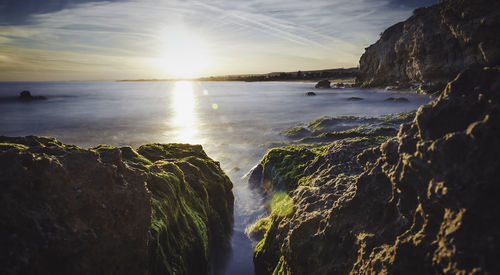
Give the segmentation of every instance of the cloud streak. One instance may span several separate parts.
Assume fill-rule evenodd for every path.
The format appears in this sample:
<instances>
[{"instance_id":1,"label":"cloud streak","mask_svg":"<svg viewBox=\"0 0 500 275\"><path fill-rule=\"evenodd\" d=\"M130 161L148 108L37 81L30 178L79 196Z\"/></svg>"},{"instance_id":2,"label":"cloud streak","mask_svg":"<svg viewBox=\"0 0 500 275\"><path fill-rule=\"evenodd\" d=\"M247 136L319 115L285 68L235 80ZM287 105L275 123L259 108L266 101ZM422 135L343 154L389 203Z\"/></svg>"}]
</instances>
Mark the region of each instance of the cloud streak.
<instances>
[{"instance_id":1,"label":"cloud streak","mask_svg":"<svg viewBox=\"0 0 500 275\"><path fill-rule=\"evenodd\" d=\"M106 75L110 78L129 78L168 77L154 67L154 60L161 56L164 43L169 43L164 30L174 27L182 27L203 38L215 61L208 74L248 73L356 66L363 49L377 39L380 32L389 26L408 17L411 13L412 7L403 6L393 1L383 0L325 0L303 1L280 0L274 1L255 0L243 1L238 0L190 1L130 0L132 1L82 3L53 12L29 15L29 24L0 26L0 67L3 72L16 71L16 75L21 75L23 70L29 75L33 72L32 67L58 72L52 76L48 73L43 76L52 79L74 79L78 70L82 71L83 79L99 79ZM65 70L71 71L66 78ZM92 69L99 73L92 75ZM93 58L100 60L94 63Z\"/></svg>"}]
</instances>

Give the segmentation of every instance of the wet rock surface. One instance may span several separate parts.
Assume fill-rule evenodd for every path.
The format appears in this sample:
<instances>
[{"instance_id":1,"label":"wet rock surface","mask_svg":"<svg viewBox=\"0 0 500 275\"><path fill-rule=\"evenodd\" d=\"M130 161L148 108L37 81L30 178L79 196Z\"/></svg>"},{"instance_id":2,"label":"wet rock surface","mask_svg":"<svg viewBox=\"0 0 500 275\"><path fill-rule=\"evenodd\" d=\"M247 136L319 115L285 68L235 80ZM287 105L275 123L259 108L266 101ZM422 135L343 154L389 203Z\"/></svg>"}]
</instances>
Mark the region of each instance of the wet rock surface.
<instances>
[{"instance_id":1,"label":"wet rock surface","mask_svg":"<svg viewBox=\"0 0 500 275\"><path fill-rule=\"evenodd\" d=\"M388 137L395 136L399 128L400 124L411 121L415 115L414 111L395 114L373 117L342 116L332 117L322 117L306 124L301 124L283 131L283 135L290 139L289 143L296 144L307 144L316 143L318 144L337 140L347 138L365 137L370 138L381 137Z\"/></svg>"},{"instance_id":2,"label":"wet rock surface","mask_svg":"<svg viewBox=\"0 0 500 275\"><path fill-rule=\"evenodd\" d=\"M497 158L500 153L500 68L466 70L450 83L438 99L420 108L413 122L402 125L396 138L387 141L381 145L356 151L358 141L340 140L335 142L322 154L307 163L303 173L305 179L295 190L287 190L293 204L292 211L279 215L273 211L258 227L265 232L254 253L254 261L257 273L262 274L354 274L378 273L401 274L492 274L499 270L500 214L497 210L496 198L500 192L500 163Z\"/></svg>"},{"instance_id":3,"label":"wet rock surface","mask_svg":"<svg viewBox=\"0 0 500 275\"><path fill-rule=\"evenodd\" d=\"M0 273L5 274L166 274L203 274L209 272L210 249L229 235L231 230L233 201L232 184L216 162L207 157L200 146L177 144L149 144L138 149L141 154L127 146L117 148L107 145L86 149L71 145L65 145L53 138L28 136L24 137L0 137L0 184L2 191L0 198Z\"/></svg>"},{"instance_id":4,"label":"wet rock surface","mask_svg":"<svg viewBox=\"0 0 500 275\"><path fill-rule=\"evenodd\" d=\"M407 85L404 83L426 83L427 89L450 81L462 70L472 65L488 66L500 64L500 37L496 34L500 26L500 2L487 0L441 0L439 4L429 7L415 10L412 17L387 29L376 43L367 48L360 60L360 74L358 78L359 85L368 87L392 85Z\"/></svg>"}]
</instances>

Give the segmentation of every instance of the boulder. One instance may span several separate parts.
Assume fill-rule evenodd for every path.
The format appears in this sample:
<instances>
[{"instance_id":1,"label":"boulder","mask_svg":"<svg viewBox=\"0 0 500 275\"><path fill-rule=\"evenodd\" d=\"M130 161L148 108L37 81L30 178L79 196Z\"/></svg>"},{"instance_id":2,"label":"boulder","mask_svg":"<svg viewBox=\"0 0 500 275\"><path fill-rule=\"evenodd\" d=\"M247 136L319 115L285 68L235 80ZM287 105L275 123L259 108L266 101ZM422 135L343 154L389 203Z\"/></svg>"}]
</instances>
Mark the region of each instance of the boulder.
<instances>
[{"instance_id":1,"label":"boulder","mask_svg":"<svg viewBox=\"0 0 500 275\"><path fill-rule=\"evenodd\" d=\"M317 94L313 92L307 92L303 95L308 96L314 96Z\"/></svg>"},{"instance_id":2,"label":"boulder","mask_svg":"<svg viewBox=\"0 0 500 275\"><path fill-rule=\"evenodd\" d=\"M315 86L315 88L331 88L331 85L330 81L326 80L322 80L318 82Z\"/></svg>"},{"instance_id":3,"label":"boulder","mask_svg":"<svg viewBox=\"0 0 500 275\"><path fill-rule=\"evenodd\" d=\"M102 145L89 149L63 144L54 138L29 136L25 137L0 137L0 187L3 191L0 200L0 274L208 274L210 270L211 251L227 240L232 228L233 195L231 182L221 169L218 163L210 159L199 145L171 144L150 144L141 146L137 151L128 146L116 147Z\"/></svg>"},{"instance_id":4,"label":"boulder","mask_svg":"<svg viewBox=\"0 0 500 275\"><path fill-rule=\"evenodd\" d=\"M402 97L390 97L384 100L385 101L400 102L406 102L410 101L406 98Z\"/></svg>"},{"instance_id":5,"label":"boulder","mask_svg":"<svg viewBox=\"0 0 500 275\"><path fill-rule=\"evenodd\" d=\"M358 101L363 100L363 98L357 97L350 97L346 100L351 101Z\"/></svg>"},{"instance_id":6,"label":"boulder","mask_svg":"<svg viewBox=\"0 0 500 275\"><path fill-rule=\"evenodd\" d=\"M43 100L48 99L44 96L32 96L30 92L30 91L25 90L20 93L19 99L24 101L39 100Z\"/></svg>"},{"instance_id":7,"label":"boulder","mask_svg":"<svg viewBox=\"0 0 500 275\"><path fill-rule=\"evenodd\" d=\"M335 88L342 88L347 87L345 86L347 85L342 82L338 82L333 85Z\"/></svg>"}]
</instances>

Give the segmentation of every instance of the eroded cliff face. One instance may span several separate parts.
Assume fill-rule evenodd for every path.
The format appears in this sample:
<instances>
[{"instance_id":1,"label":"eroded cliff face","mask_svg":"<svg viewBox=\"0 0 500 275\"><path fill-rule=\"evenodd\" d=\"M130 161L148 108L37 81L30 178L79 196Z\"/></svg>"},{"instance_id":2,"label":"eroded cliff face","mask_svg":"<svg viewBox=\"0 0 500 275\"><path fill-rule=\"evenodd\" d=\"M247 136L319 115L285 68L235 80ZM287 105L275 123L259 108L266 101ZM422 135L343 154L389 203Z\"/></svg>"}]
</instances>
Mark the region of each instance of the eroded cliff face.
<instances>
[{"instance_id":1,"label":"eroded cliff face","mask_svg":"<svg viewBox=\"0 0 500 275\"><path fill-rule=\"evenodd\" d=\"M368 47L360 59L360 74L357 80L367 86L374 86L410 83L420 83L431 84L446 83L455 77L462 70L472 65L487 66L500 64L500 38L497 34L500 24L500 2L489 0L441 0L439 4L429 7L415 10L412 17L387 29L376 43Z\"/></svg>"},{"instance_id":2,"label":"eroded cliff face","mask_svg":"<svg viewBox=\"0 0 500 275\"><path fill-rule=\"evenodd\" d=\"M375 273L396 274L493 274L500 270L499 256L500 238L500 215L496 200L500 192L500 90L500 68L487 68L466 70L450 83L439 98L419 109L413 122L402 125L397 137L375 147L337 159L343 163L355 160L362 171L358 175L355 168L344 174L339 174L336 158L319 156L308 165L309 180L290 193L290 212L273 213L262 224L266 232L255 250L254 261L259 274L357 274ZM336 141L326 153L338 154L341 141ZM348 141L343 146L353 146Z\"/></svg>"},{"instance_id":3,"label":"eroded cliff face","mask_svg":"<svg viewBox=\"0 0 500 275\"><path fill-rule=\"evenodd\" d=\"M106 145L88 149L63 144L53 138L29 136L16 138L0 137L0 184L2 191L0 197L0 274L205 274L209 272L210 249L229 235L231 230L233 205L232 184L216 162L210 159L199 146L179 144L157 144L143 145L136 151L127 146L117 148Z\"/></svg>"}]
</instances>

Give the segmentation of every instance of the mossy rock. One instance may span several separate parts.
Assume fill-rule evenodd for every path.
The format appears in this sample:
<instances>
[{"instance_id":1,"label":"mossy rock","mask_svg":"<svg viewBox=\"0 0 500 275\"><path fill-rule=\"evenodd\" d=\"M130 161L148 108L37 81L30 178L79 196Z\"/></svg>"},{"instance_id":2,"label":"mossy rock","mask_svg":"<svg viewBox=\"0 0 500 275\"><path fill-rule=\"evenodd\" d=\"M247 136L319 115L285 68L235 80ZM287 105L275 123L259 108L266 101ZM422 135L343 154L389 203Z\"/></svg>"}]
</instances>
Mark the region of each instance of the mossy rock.
<instances>
[{"instance_id":1,"label":"mossy rock","mask_svg":"<svg viewBox=\"0 0 500 275\"><path fill-rule=\"evenodd\" d=\"M146 184L152 193L152 234L154 241L151 247L151 255L150 269L153 274L203 274L208 272L211 248L228 239L232 226L234 199L232 192L232 183L220 167L219 163L214 161L207 156L200 145L174 144L148 144L140 147L137 151L143 153L135 155L133 151L125 153L129 160L134 160L143 164L155 161L152 165L147 166L152 173Z\"/></svg>"},{"instance_id":2,"label":"mossy rock","mask_svg":"<svg viewBox=\"0 0 500 275\"><path fill-rule=\"evenodd\" d=\"M29 148L28 146L21 144L16 143L12 143L0 142L0 151L4 151L9 149L13 149L24 150Z\"/></svg>"},{"instance_id":3,"label":"mossy rock","mask_svg":"<svg viewBox=\"0 0 500 275\"><path fill-rule=\"evenodd\" d=\"M346 116L340 116L330 117L324 116L326 117L321 117L307 124L307 128L311 130L313 135L318 135L318 134L334 130L338 130L339 126L346 127L345 125L350 128L355 128L361 125L371 123L375 123L379 121L379 119L370 117Z\"/></svg>"},{"instance_id":4,"label":"mossy rock","mask_svg":"<svg viewBox=\"0 0 500 275\"><path fill-rule=\"evenodd\" d=\"M277 191L283 190L287 192L291 192L296 189L300 180L303 176L303 172L308 163L313 160L317 156L322 154L326 147L311 148L307 146L297 145L285 146L287 147L276 148L269 150L260 162L261 167L263 167L261 176L262 180L262 188L267 195Z\"/></svg>"},{"instance_id":5,"label":"mossy rock","mask_svg":"<svg viewBox=\"0 0 500 275\"><path fill-rule=\"evenodd\" d=\"M178 144L147 144L139 147L136 151L129 146L115 147L108 145L100 145L91 149L101 154L111 150L119 149L125 162L140 164L149 174L147 185L152 194L152 214L151 233L152 237L149 269L152 274L206 274L210 267L210 249L223 239L228 239L232 226L232 218L234 199L232 192L232 183L220 167L219 163L214 161L207 156L200 145Z\"/></svg>"},{"instance_id":6,"label":"mossy rock","mask_svg":"<svg viewBox=\"0 0 500 275\"><path fill-rule=\"evenodd\" d=\"M140 163L146 165L150 165L153 163L135 151L132 147L128 146L114 147L110 145L105 144L101 144L90 149L102 154L107 151L116 149L120 149L122 156L123 161L136 163Z\"/></svg>"},{"instance_id":7,"label":"mossy rock","mask_svg":"<svg viewBox=\"0 0 500 275\"><path fill-rule=\"evenodd\" d=\"M278 226L282 218L277 216L271 216L270 218L271 220L270 225L263 238L256 246L254 250L253 258L255 269L255 274L272 274L278 265L281 257L280 248L279 250L280 244L276 237Z\"/></svg>"},{"instance_id":8,"label":"mossy rock","mask_svg":"<svg viewBox=\"0 0 500 275\"><path fill-rule=\"evenodd\" d=\"M255 239L261 240L270 227L272 223L272 219L269 217L260 218L257 222L250 226L247 232L250 238Z\"/></svg>"},{"instance_id":9,"label":"mossy rock","mask_svg":"<svg viewBox=\"0 0 500 275\"><path fill-rule=\"evenodd\" d=\"M201 145L179 144L178 143L164 144L154 143L140 146L137 150L138 153L153 162L164 159L178 159L191 156L195 156L201 158L208 158Z\"/></svg>"},{"instance_id":10,"label":"mossy rock","mask_svg":"<svg viewBox=\"0 0 500 275\"><path fill-rule=\"evenodd\" d=\"M283 134L287 137L292 138L300 138L311 135L311 131L306 128L302 126L297 126L286 130Z\"/></svg>"},{"instance_id":11,"label":"mossy rock","mask_svg":"<svg viewBox=\"0 0 500 275\"><path fill-rule=\"evenodd\" d=\"M385 126L380 126L370 130L362 127L358 127L350 130L342 131L327 132L314 136L302 138L297 142L304 143L329 142L348 138L365 137L391 136L395 136L397 134L397 130L393 127Z\"/></svg>"},{"instance_id":12,"label":"mossy rock","mask_svg":"<svg viewBox=\"0 0 500 275\"><path fill-rule=\"evenodd\" d=\"M28 147L57 147L61 148L66 146L56 139L52 137L40 136L34 136L16 137L12 137L0 136L0 142L5 143L17 144L21 144Z\"/></svg>"},{"instance_id":13,"label":"mossy rock","mask_svg":"<svg viewBox=\"0 0 500 275\"><path fill-rule=\"evenodd\" d=\"M129 146L116 147L104 144L89 149L85 149L72 145L66 145L51 137L28 136L24 137L6 137L0 136L0 151L17 150L29 150L36 153L46 153L50 155L64 155L75 150L92 155L101 165L109 163L118 166L126 167L146 180L146 185L151 193L151 239L149 243L149 274L208 274L210 270L211 249L228 240L232 229L234 199L231 182L218 163L207 156L200 145L178 144L143 144L137 151Z\"/></svg>"}]
</instances>

